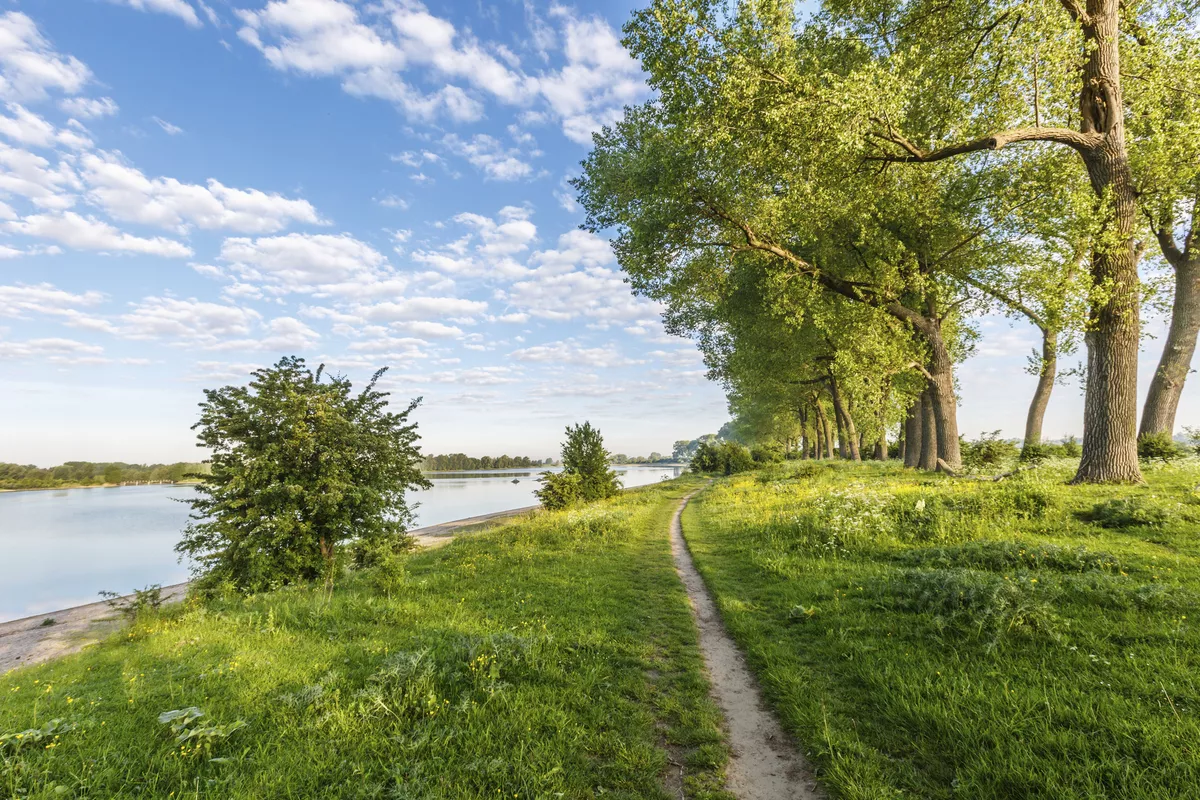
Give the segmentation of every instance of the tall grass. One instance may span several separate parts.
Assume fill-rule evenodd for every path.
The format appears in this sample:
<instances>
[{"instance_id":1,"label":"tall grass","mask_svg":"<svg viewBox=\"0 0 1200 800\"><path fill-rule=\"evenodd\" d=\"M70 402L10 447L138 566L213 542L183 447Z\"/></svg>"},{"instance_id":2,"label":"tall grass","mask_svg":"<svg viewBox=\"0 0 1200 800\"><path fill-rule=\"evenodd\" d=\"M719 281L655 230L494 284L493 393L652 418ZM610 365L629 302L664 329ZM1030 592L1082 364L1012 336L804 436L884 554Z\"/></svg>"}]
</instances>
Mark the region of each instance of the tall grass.
<instances>
[{"instance_id":1,"label":"tall grass","mask_svg":"<svg viewBox=\"0 0 1200 800\"><path fill-rule=\"evenodd\" d=\"M1073 464L1058 460L998 484L909 473L894 465L790 465L722 481L688 507L684 532L728 626L745 651L786 726L813 757L832 796L844 798L1200 798L1200 639L1193 620L1200 588L1200 461L1148 469L1146 487L1067 487Z\"/></svg>"},{"instance_id":2,"label":"tall grass","mask_svg":"<svg viewBox=\"0 0 1200 800\"><path fill-rule=\"evenodd\" d=\"M540 515L349 576L330 598L317 588L300 588L147 614L120 636L77 656L0 677L0 797L181 798L657 798L683 768L689 797L718 798L726 755L716 708L710 703L684 592L674 573L666 537L670 513L695 478L629 492L619 498L570 512Z\"/></svg>"}]
</instances>

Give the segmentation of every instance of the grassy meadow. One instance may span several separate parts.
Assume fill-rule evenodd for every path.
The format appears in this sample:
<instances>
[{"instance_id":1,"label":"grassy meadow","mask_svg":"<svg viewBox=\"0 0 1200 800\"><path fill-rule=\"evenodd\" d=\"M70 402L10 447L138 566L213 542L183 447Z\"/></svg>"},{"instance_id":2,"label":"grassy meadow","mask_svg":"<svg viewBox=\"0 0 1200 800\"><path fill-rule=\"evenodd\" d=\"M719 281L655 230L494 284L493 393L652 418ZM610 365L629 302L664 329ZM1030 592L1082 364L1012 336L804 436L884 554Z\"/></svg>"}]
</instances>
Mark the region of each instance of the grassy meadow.
<instances>
[{"instance_id":1,"label":"grassy meadow","mask_svg":"<svg viewBox=\"0 0 1200 800\"><path fill-rule=\"evenodd\" d=\"M900 466L795 463L722 480L690 505L683 518L685 536L731 632L746 653L780 719L814 762L831 795L841 798L1119 798L1133 800L1200 797L1200 636L1195 625L1200 587L1200 462L1195 460L1146 469L1147 486L1066 486L1076 464L1059 461L995 484L905 471Z\"/></svg>"},{"instance_id":2,"label":"grassy meadow","mask_svg":"<svg viewBox=\"0 0 1200 800\"><path fill-rule=\"evenodd\" d=\"M685 593L673 570L667 537L670 516L682 496L703 481L686 477L573 511L547 513L460 539L436 551L413 552L384 567L349 575L328 597L319 587L286 589L246 599L177 607L142 620L117 638L60 661L0 676L0 798L647 798L674 797L682 771L690 798L719 798L726 753L717 712L708 697Z\"/></svg>"}]
</instances>

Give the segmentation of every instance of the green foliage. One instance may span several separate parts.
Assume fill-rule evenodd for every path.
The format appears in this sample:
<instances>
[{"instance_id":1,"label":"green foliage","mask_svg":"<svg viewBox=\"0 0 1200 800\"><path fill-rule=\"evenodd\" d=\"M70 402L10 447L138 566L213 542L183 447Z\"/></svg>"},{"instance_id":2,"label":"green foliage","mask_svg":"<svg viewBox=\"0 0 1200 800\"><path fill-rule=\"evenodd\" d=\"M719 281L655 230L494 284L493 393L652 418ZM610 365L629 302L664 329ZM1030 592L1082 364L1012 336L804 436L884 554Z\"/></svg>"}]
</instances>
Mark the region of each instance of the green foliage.
<instances>
[{"instance_id":1,"label":"green foliage","mask_svg":"<svg viewBox=\"0 0 1200 800\"><path fill-rule=\"evenodd\" d=\"M772 464L781 462L785 460L785 455L783 446L777 442L766 442L757 444L750 448L751 457L756 464Z\"/></svg>"},{"instance_id":2,"label":"green foliage","mask_svg":"<svg viewBox=\"0 0 1200 800\"><path fill-rule=\"evenodd\" d=\"M982 433L980 438L972 441L963 441L961 447L963 465L968 468L978 469L997 466L1005 463L1017 457L1018 449L1015 442L1000 438L1000 430Z\"/></svg>"},{"instance_id":3,"label":"green foliage","mask_svg":"<svg viewBox=\"0 0 1200 800\"><path fill-rule=\"evenodd\" d=\"M354 539L383 545L401 540L412 517L404 492L431 485L420 473L416 426L407 420L419 399L398 414L388 410L388 394L375 388L383 369L356 396L347 378L326 378L321 367L314 374L300 358L283 358L274 367L255 371L249 385L206 390L200 421L196 425L199 444L212 449L211 477L198 487L198 497L190 501L193 518L176 550L192 560L200 587L228 586L242 592L255 592L298 581L332 580L343 545Z\"/></svg>"},{"instance_id":4,"label":"green foliage","mask_svg":"<svg viewBox=\"0 0 1200 800\"><path fill-rule=\"evenodd\" d=\"M1082 453L1082 449L1078 440L1073 434L1064 439L1060 446L1061 455L1068 458L1079 458Z\"/></svg>"},{"instance_id":5,"label":"green foliage","mask_svg":"<svg viewBox=\"0 0 1200 800\"><path fill-rule=\"evenodd\" d=\"M542 505L549 510L558 510L568 508L584 502L583 489L583 482L581 476L575 473L562 472L558 473L547 472L542 474L539 480L542 485L535 493Z\"/></svg>"},{"instance_id":6,"label":"green foliage","mask_svg":"<svg viewBox=\"0 0 1200 800\"><path fill-rule=\"evenodd\" d=\"M1188 445L1194 454L1200 455L1200 427L1191 427L1185 426L1183 430L1188 439Z\"/></svg>"},{"instance_id":7,"label":"green foliage","mask_svg":"<svg viewBox=\"0 0 1200 800\"><path fill-rule=\"evenodd\" d=\"M461 453L451 454L426 456L422 463L422 469L426 471L447 471L470 470L505 469L540 467L547 463L540 459L531 459L525 456L513 457L506 455L496 456L470 457Z\"/></svg>"},{"instance_id":8,"label":"green foliage","mask_svg":"<svg viewBox=\"0 0 1200 800\"><path fill-rule=\"evenodd\" d=\"M171 734L175 737L174 741L179 747L180 757L189 758L204 756L211 757L215 746L248 724L240 719L226 725L208 724L198 722L206 714L197 707L189 707L184 709L163 712L158 717L158 723L169 726Z\"/></svg>"},{"instance_id":9,"label":"green foliage","mask_svg":"<svg viewBox=\"0 0 1200 800\"><path fill-rule=\"evenodd\" d=\"M208 471L207 465L199 463L154 464L150 465L115 462L67 462L58 466L45 469L30 465L0 463L0 489L15 490L99 485L105 483L175 483L202 476Z\"/></svg>"},{"instance_id":10,"label":"green foliage","mask_svg":"<svg viewBox=\"0 0 1200 800\"><path fill-rule=\"evenodd\" d=\"M692 472L730 475L755 468L755 462L749 449L735 442L710 443L705 441L697 449L691 460Z\"/></svg>"},{"instance_id":11,"label":"green foliage","mask_svg":"<svg viewBox=\"0 0 1200 800\"><path fill-rule=\"evenodd\" d=\"M80 654L0 675L0 797L10 798L202 798L224 800L275 798L355 798L359 800L494 800L498 798L660 798L662 775L684 769L689 800L733 800L722 788L726 752L719 710L710 698L692 619L664 535L680 498L704 482L690 476L563 512L546 512L458 538L441 548L400 553L390 569L401 583L389 598L378 589L378 567L350 573L333 596L312 585L182 604ZM50 718L78 728L54 742L61 729L39 731L40 740L11 750L9 732L37 728Z\"/></svg>"},{"instance_id":12,"label":"green foliage","mask_svg":"<svg viewBox=\"0 0 1200 800\"><path fill-rule=\"evenodd\" d=\"M544 472L539 479L543 487L534 492L545 508L552 509L562 509L581 502L586 503L611 497L619 493L621 486L616 473L609 469L610 456L604 447L602 434L586 422L566 427L566 438L561 451L563 470L560 474Z\"/></svg>"},{"instance_id":13,"label":"green foliage","mask_svg":"<svg viewBox=\"0 0 1200 800\"><path fill-rule=\"evenodd\" d=\"M1174 459L1187 456L1188 450L1173 440L1169 431L1152 434L1143 434L1138 439L1138 457L1145 461L1159 460L1166 463Z\"/></svg>"},{"instance_id":14,"label":"green foliage","mask_svg":"<svg viewBox=\"0 0 1200 800\"><path fill-rule=\"evenodd\" d=\"M99 592L100 596L104 598L111 609L119 613L129 622L134 622L158 611L163 603L161 584L153 584L140 589L135 589L133 595L127 598L113 591L104 590Z\"/></svg>"}]
</instances>

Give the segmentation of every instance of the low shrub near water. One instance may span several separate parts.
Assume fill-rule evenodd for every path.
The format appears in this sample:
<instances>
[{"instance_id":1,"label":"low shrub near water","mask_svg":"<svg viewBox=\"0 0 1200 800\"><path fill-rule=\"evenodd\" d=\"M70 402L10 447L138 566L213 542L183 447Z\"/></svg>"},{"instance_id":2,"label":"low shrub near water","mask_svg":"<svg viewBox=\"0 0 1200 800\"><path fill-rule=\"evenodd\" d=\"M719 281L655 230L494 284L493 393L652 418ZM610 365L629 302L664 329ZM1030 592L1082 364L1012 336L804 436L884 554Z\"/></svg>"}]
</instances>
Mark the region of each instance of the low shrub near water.
<instances>
[{"instance_id":1,"label":"low shrub near water","mask_svg":"<svg viewBox=\"0 0 1200 800\"><path fill-rule=\"evenodd\" d=\"M726 441L718 443L702 442L693 456L691 466L692 472L705 473L715 473L728 476L737 473L747 471L754 468L755 462L750 450L735 442Z\"/></svg>"}]
</instances>

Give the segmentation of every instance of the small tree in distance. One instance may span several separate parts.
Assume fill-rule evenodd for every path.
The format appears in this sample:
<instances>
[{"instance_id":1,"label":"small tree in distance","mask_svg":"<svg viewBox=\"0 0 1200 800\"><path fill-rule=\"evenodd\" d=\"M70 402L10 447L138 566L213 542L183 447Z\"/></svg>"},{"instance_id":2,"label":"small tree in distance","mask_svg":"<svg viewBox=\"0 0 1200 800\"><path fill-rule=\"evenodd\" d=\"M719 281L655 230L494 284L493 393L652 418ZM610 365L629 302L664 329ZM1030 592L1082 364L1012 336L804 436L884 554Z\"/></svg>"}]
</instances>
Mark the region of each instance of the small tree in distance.
<instances>
[{"instance_id":1,"label":"small tree in distance","mask_svg":"<svg viewBox=\"0 0 1200 800\"><path fill-rule=\"evenodd\" d=\"M413 515L405 499L405 490L430 487L418 468L421 461L416 425L407 420L420 401L416 399L400 414L388 411L388 394L375 388L385 370L379 370L361 392L353 395L350 381L343 377L325 378L323 365L313 373L301 358L287 356L272 367L255 371L249 385L206 390L198 430L199 445L212 449L212 473L197 488L197 498L190 500L192 518L175 550L193 560L193 571L202 588L226 585L242 592L254 592L293 582L333 577L343 544L353 539L374 550L402 545Z\"/></svg>"},{"instance_id":2,"label":"small tree in distance","mask_svg":"<svg viewBox=\"0 0 1200 800\"><path fill-rule=\"evenodd\" d=\"M567 437L561 451L563 469L561 473L544 472L539 479L543 487L534 492L544 507L552 510L564 508L583 502L590 502L616 495L621 489L619 480L613 471L609 469L609 453L605 450L601 433L586 422L565 428Z\"/></svg>"}]
</instances>

